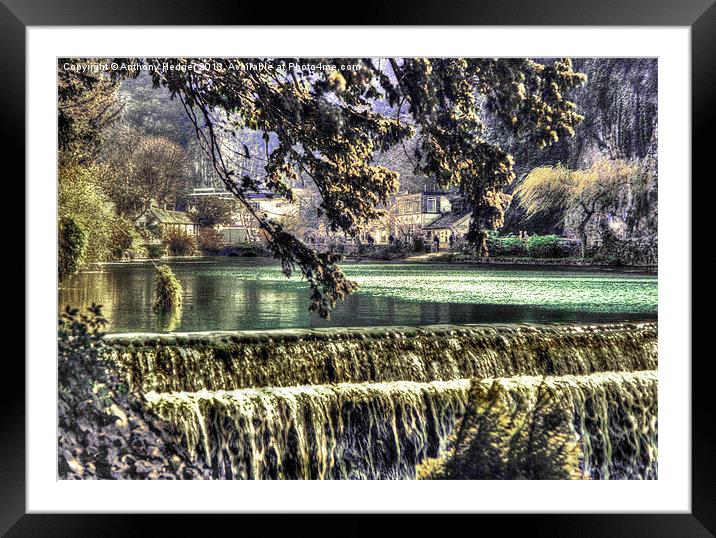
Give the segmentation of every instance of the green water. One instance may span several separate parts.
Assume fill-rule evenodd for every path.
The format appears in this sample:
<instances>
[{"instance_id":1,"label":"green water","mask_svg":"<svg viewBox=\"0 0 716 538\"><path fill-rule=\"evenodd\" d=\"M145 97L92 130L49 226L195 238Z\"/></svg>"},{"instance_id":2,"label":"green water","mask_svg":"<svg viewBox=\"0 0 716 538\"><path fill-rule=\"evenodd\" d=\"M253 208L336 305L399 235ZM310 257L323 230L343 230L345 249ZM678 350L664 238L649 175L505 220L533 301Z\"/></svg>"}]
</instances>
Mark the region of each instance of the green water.
<instances>
[{"instance_id":1,"label":"green water","mask_svg":"<svg viewBox=\"0 0 716 538\"><path fill-rule=\"evenodd\" d=\"M621 271L602 271L571 268L512 268L433 264L348 263L343 266L347 275L359 284L359 291L339 305L328 322L308 313L308 286L299 278L286 279L272 260L236 258L202 258L169 262L184 288L183 307L179 317L160 319L152 312L154 268L149 262L107 264L79 273L60 291L58 304L80 306L96 302L103 305L113 332L238 330L322 326L408 325L448 323L589 322L657 319L657 276Z\"/></svg>"}]
</instances>

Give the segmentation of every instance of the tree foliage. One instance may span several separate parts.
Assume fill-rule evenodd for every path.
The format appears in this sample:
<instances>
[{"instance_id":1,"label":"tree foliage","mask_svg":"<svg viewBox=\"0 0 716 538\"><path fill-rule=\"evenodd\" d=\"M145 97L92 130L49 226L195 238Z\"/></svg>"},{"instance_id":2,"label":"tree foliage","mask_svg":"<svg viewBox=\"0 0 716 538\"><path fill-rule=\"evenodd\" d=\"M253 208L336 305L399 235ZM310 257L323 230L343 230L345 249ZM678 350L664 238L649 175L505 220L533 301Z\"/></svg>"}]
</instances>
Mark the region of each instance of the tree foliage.
<instances>
[{"instance_id":1,"label":"tree foliage","mask_svg":"<svg viewBox=\"0 0 716 538\"><path fill-rule=\"evenodd\" d=\"M624 192L628 189L635 191L644 191L649 181L650 171L645 162L601 159L586 170L571 170L562 165L538 167L531 171L515 191L528 216L555 209L562 209L565 219L575 219L576 229L582 243L582 256L586 256L587 227L595 215L616 206Z\"/></svg>"},{"instance_id":2,"label":"tree foliage","mask_svg":"<svg viewBox=\"0 0 716 538\"><path fill-rule=\"evenodd\" d=\"M181 229L171 229L162 233L161 241L165 245L167 252L170 256L191 256L197 253L198 246L196 236L192 235Z\"/></svg>"},{"instance_id":3,"label":"tree foliage","mask_svg":"<svg viewBox=\"0 0 716 538\"><path fill-rule=\"evenodd\" d=\"M382 208L398 187L398 172L374 163L375 156L417 135L413 156L418 174L433 178L440 186L460 188L474 212L468 238L486 255L486 230L499 226L509 197L503 192L513 178L513 160L507 152L484 137L482 115L488 111L514 133L530 132L532 142L542 147L571 134L581 119L574 104L565 98L565 92L585 81L583 75L574 71L568 58L545 64L526 59L438 59L416 58L394 59L291 59L297 66L285 70L287 59L202 59L151 58L144 61L151 66L155 85L165 87L182 102L194 126L200 143L227 189L252 212L248 194L266 189L293 199L292 184L302 175L312 181L321 197L319 211L332 231L356 236L364 225L382 215ZM341 274L336 255L314 251L265 215L254 214L274 253L288 276L298 267L311 286L311 309L326 317L335 303L356 287ZM247 129L261 134L264 143L261 152L231 141ZM223 69L203 69L200 64L222 63ZM262 163L247 171L246 161ZM336 69L315 69L316 65L331 65ZM258 70L251 69L252 64L265 67Z\"/></svg>"},{"instance_id":4,"label":"tree foliage","mask_svg":"<svg viewBox=\"0 0 716 538\"><path fill-rule=\"evenodd\" d=\"M571 169L587 168L600 158L630 160L651 158L656 159L657 149L658 67L656 58L579 58L574 60L574 67L588 76L587 83L568 92L569 99L577 103L585 118L578 128L578 136L561 140L540 151L523 136L513 136L488 116L487 132L515 157L515 171L518 184L528 172L537 167L559 163ZM528 219L516 195L506 213L504 231L516 232L526 228L535 233L562 233L564 214L560 211L543 211ZM656 184L641 197L624 201L625 205L618 208L619 212L639 215L636 233L649 235L656 232ZM634 219L630 216L630 226Z\"/></svg>"},{"instance_id":5,"label":"tree foliage","mask_svg":"<svg viewBox=\"0 0 716 538\"><path fill-rule=\"evenodd\" d=\"M474 383L470 391L466 412L450 442L450 448L443 457L425 462L419 470L419 477L424 479L541 480L583 479L581 469L582 452L578 442L578 437L571 423L572 418L567 404L543 382L537 389L534 399L525 394L509 395L498 380L489 385Z\"/></svg>"},{"instance_id":6,"label":"tree foliage","mask_svg":"<svg viewBox=\"0 0 716 538\"><path fill-rule=\"evenodd\" d=\"M83 63L87 65L97 65L100 60L59 59L57 71L58 95L58 138L61 161L65 159L84 161L94 157L101 141L103 131L120 117L122 110L122 104L117 98L119 83L100 70L90 70L81 71L63 69L65 63Z\"/></svg>"},{"instance_id":7,"label":"tree foliage","mask_svg":"<svg viewBox=\"0 0 716 538\"><path fill-rule=\"evenodd\" d=\"M197 224L203 227L212 227L216 225L228 225L233 224L234 219L234 215L237 211L237 204L236 200L227 199L214 196L200 196L194 201L190 202L193 208L195 219Z\"/></svg>"},{"instance_id":8,"label":"tree foliage","mask_svg":"<svg viewBox=\"0 0 716 538\"><path fill-rule=\"evenodd\" d=\"M190 164L184 149L176 143L164 137L147 135L123 123L113 127L108 140L103 146L101 154L101 162L106 165L106 172L103 178L103 186L119 212L126 215L135 216L153 200L160 204L174 207L190 184Z\"/></svg>"},{"instance_id":9,"label":"tree foliage","mask_svg":"<svg viewBox=\"0 0 716 538\"><path fill-rule=\"evenodd\" d=\"M82 262L86 246L86 236L83 230L72 217L66 216L60 218L58 222L58 278L61 283L72 275L76 273Z\"/></svg>"},{"instance_id":10,"label":"tree foliage","mask_svg":"<svg viewBox=\"0 0 716 538\"><path fill-rule=\"evenodd\" d=\"M71 218L81 227L86 236L86 246L82 259L82 263L92 263L106 261L111 258L111 252L115 247L113 240L117 226L121 226L113 205L99 185L102 174L102 168L92 163L82 164L75 162L63 164L59 169L58 186L58 213L61 218Z\"/></svg>"},{"instance_id":11,"label":"tree foliage","mask_svg":"<svg viewBox=\"0 0 716 538\"><path fill-rule=\"evenodd\" d=\"M161 265L155 267L155 300L153 309L155 313L169 311L181 308L182 302L182 288L181 284L171 269L168 265Z\"/></svg>"},{"instance_id":12,"label":"tree foliage","mask_svg":"<svg viewBox=\"0 0 716 538\"><path fill-rule=\"evenodd\" d=\"M64 279L67 270L76 271L83 264L121 258L126 251L141 253L139 238L133 228L132 223L118 215L106 188L114 185L108 181L111 169L98 162L98 155L105 140L106 130L120 118L124 103L118 98L119 83L100 70L94 70L89 67L98 65L99 60L59 59L58 64L58 205L60 242L58 255L60 276ZM61 225L71 221L81 229L85 237L85 247L73 267L66 265L73 256L72 246L62 240L69 230ZM83 71L65 69L65 64L74 65L82 63L89 68Z\"/></svg>"}]
</instances>

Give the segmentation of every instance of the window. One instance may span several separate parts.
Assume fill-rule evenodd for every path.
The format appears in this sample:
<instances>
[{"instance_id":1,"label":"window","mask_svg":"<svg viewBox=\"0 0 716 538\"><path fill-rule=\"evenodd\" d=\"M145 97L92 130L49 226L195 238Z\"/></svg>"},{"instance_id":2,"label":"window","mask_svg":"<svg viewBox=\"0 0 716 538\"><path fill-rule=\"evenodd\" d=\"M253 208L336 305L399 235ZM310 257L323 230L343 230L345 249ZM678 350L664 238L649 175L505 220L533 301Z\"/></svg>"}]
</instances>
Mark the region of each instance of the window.
<instances>
[{"instance_id":1,"label":"window","mask_svg":"<svg viewBox=\"0 0 716 538\"><path fill-rule=\"evenodd\" d=\"M429 213L433 213L437 212L437 203L436 198L432 197L428 198L427 199L427 207L426 211Z\"/></svg>"}]
</instances>

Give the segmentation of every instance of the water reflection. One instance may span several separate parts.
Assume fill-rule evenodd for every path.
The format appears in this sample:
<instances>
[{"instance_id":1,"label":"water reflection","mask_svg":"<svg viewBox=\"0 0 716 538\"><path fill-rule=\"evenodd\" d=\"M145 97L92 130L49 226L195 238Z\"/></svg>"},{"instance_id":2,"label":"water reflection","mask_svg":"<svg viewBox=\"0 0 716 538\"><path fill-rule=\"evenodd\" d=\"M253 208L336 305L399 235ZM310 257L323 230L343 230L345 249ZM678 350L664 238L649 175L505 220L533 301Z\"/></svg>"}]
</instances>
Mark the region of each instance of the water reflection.
<instances>
[{"instance_id":1,"label":"water reflection","mask_svg":"<svg viewBox=\"0 0 716 538\"><path fill-rule=\"evenodd\" d=\"M174 307L167 311L161 311L156 313L157 324L156 328L158 332L171 332L176 331L181 324L182 311L181 307Z\"/></svg>"},{"instance_id":2,"label":"water reflection","mask_svg":"<svg viewBox=\"0 0 716 538\"><path fill-rule=\"evenodd\" d=\"M512 269L441 265L375 264L346 264L344 270L361 285L359 291L340 304L328 322L308 313L308 287L299 278L287 280L271 260L215 258L211 259L176 261L170 263L184 290L182 311L174 316L159 316L153 312L154 272L150 263L109 264L77 275L60 292L59 305L83 306L96 302L102 304L114 332L137 331L178 331L233 330L288 327L461 323L490 323L568 321L611 321L656 318L657 280L655 276L614 272L554 269Z\"/></svg>"}]
</instances>

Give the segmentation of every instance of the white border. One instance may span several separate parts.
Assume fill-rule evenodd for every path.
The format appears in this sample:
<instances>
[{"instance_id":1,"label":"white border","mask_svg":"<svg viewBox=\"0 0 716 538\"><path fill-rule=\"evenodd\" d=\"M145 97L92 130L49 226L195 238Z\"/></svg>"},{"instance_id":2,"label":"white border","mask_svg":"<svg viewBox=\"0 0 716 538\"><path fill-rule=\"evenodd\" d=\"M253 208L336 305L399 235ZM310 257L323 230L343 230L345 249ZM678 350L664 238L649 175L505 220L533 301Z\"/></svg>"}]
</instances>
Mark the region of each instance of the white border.
<instances>
[{"instance_id":1,"label":"white border","mask_svg":"<svg viewBox=\"0 0 716 538\"><path fill-rule=\"evenodd\" d=\"M690 30L686 28L568 28L562 27L382 28L118 28L31 28L27 32L28 129L27 134L28 266L27 315L27 508L29 512L118 512L349 511L618 512L690 512L690 496ZM659 480L651 482L429 482L280 482L170 482L56 481L55 385L56 323L55 303L56 289L53 256L55 245L56 114L55 57L78 56L185 56L424 56L659 56L659 227L660 233L659 294L660 344L659 386Z\"/></svg>"}]
</instances>

